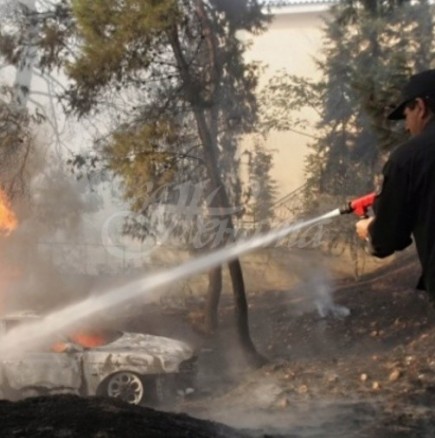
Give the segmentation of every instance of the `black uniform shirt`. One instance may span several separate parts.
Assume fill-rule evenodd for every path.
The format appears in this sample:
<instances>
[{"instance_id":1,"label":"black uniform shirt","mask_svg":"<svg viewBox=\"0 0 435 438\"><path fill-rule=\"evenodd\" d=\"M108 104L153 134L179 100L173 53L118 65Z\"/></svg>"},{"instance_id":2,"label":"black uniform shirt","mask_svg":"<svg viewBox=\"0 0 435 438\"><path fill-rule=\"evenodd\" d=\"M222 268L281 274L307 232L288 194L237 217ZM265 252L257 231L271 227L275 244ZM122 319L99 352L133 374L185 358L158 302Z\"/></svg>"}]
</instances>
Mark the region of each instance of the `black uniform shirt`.
<instances>
[{"instance_id":1,"label":"black uniform shirt","mask_svg":"<svg viewBox=\"0 0 435 438\"><path fill-rule=\"evenodd\" d=\"M383 171L384 178L381 191L376 198L374 206L375 218L369 228L369 232L374 255L378 257L386 257L394 252L405 248L412 243L411 234L414 238L418 254L422 267L422 276L418 286L435 295L435 119L427 124L422 133L413 137L394 151L385 165Z\"/></svg>"}]
</instances>

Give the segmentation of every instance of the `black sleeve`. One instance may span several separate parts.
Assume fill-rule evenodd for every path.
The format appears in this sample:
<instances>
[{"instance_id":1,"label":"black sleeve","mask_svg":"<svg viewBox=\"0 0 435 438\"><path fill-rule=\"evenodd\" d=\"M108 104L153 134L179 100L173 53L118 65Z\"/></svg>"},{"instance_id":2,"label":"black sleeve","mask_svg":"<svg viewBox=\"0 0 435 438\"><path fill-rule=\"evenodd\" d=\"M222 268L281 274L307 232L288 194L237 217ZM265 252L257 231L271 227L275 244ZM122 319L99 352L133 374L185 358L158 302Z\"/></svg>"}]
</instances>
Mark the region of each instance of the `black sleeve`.
<instances>
[{"instance_id":1,"label":"black sleeve","mask_svg":"<svg viewBox=\"0 0 435 438\"><path fill-rule=\"evenodd\" d=\"M381 190L375 200L374 207L375 218L369 227L369 232L373 255L382 258L390 255L396 251L402 250L412 243L411 235L412 229L412 209L409 204L409 176L404 167L394 161L388 161L384 167L383 172L384 178Z\"/></svg>"}]
</instances>

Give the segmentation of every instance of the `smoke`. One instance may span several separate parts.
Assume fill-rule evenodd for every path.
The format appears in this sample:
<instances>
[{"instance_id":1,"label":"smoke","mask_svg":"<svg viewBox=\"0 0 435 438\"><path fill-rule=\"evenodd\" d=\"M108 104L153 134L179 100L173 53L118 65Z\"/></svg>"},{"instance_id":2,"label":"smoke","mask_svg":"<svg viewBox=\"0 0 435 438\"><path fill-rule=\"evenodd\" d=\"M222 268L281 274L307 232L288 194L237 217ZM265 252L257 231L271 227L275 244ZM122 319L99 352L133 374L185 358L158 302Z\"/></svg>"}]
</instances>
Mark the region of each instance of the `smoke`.
<instances>
[{"instance_id":1,"label":"smoke","mask_svg":"<svg viewBox=\"0 0 435 438\"><path fill-rule=\"evenodd\" d=\"M320 317L323 318L330 316L336 318L344 318L350 315L350 310L343 306L334 303L332 294L333 290L333 283L326 271L320 270L322 271L316 271L306 286L313 291L314 301L315 306Z\"/></svg>"},{"instance_id":2,"label":"smoke","mask_svg":"<svg viewBox=\"0 0 435 438\"><path fill-rule=\"evenodd\" d=\"M91 278L69 268L72 263L71 254L62 250L62 242L79 242L83 234L83 216L92 209L85 192L78 182L65 169L62 163L50 154L44 155L43 145L36 145L32 154L26 167L27 191L23 195L14 199L13 206L19 222L16 230L8 236L1 237L0 248L1 300L0 313L21 309L47 310L86 294L92 285Z\"/></svg>"},{"instance_id":3,"label":"smoke","mask_svg":"<svg viewBox=\"0 0 435 438\"><path fill-rule=\"evenodd\" d=\"M16 11L16 6L15 1L11 0L3 0L1 1L0 2L0 13L2 17L2 20L6 20L12 18L16 14L15 9Z\"/></svg>"},{"instance_id":4,"label":"smoke","mask_svg":"<svg viewBox=\"0 0 435 438\"><path fill-rule=\"evenodd\" d=\"M335 288L333 277L339 274L331 267L332 271L328 270L327 262L331 262L327 255L323 255L320 251L314 253L309 251L300 251L292 250L293 257L289 258L286 269L285 276L288 282L281 294L289 315L297 317L314 313L321 318L344 318L350 315L350 310L345 307L335 303L333 295ZM281 259L285 258L281 253Z\"/></svg>"}]
</instances>

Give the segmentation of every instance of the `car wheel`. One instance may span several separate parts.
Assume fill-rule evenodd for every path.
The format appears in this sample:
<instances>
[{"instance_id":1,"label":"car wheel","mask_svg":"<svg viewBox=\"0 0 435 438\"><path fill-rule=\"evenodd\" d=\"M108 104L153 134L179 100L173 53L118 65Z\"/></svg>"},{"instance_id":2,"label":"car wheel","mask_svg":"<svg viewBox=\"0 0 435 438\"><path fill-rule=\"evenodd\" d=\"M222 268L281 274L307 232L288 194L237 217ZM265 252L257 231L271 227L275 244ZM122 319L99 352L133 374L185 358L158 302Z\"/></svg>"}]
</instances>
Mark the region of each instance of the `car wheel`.
<instances>
[{"instance_id":1,"label":"car wheel","mask_svg":"<svg viewBox=\"0 0 435 438\"><path fill-rule=\"evenodd\" d=\"M143 381L139 375L132 372L119 372L108 377L105 386L105 394L109 397L120 399L130 404L136 405L140 404L143 399L145 394L145 390Z\"/></svg>"}]
</instances>

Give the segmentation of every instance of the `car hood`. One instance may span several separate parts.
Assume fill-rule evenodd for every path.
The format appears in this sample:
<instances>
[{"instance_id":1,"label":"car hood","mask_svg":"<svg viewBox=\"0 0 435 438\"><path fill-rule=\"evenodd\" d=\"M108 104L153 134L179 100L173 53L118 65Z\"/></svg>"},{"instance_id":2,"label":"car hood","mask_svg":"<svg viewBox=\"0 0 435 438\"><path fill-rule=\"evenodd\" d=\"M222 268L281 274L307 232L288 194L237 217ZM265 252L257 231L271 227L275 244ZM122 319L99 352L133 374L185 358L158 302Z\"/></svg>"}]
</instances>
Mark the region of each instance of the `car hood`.
<instances>
[{"instance_id":1,"label":"car hood","mask_svg":"<svg viewBox=\"0 0 435 438\"><path fill-rule=\"evenodd\" d=\"M150 355L175 355L184 359L188 359L194 355L194 350L187 344L185 342L170 338L146 334L123 332L121 336L113 342L97 347L91 349L95 351L115 352L136 352L143 351Z\"/></svg>"}]
</instances>

